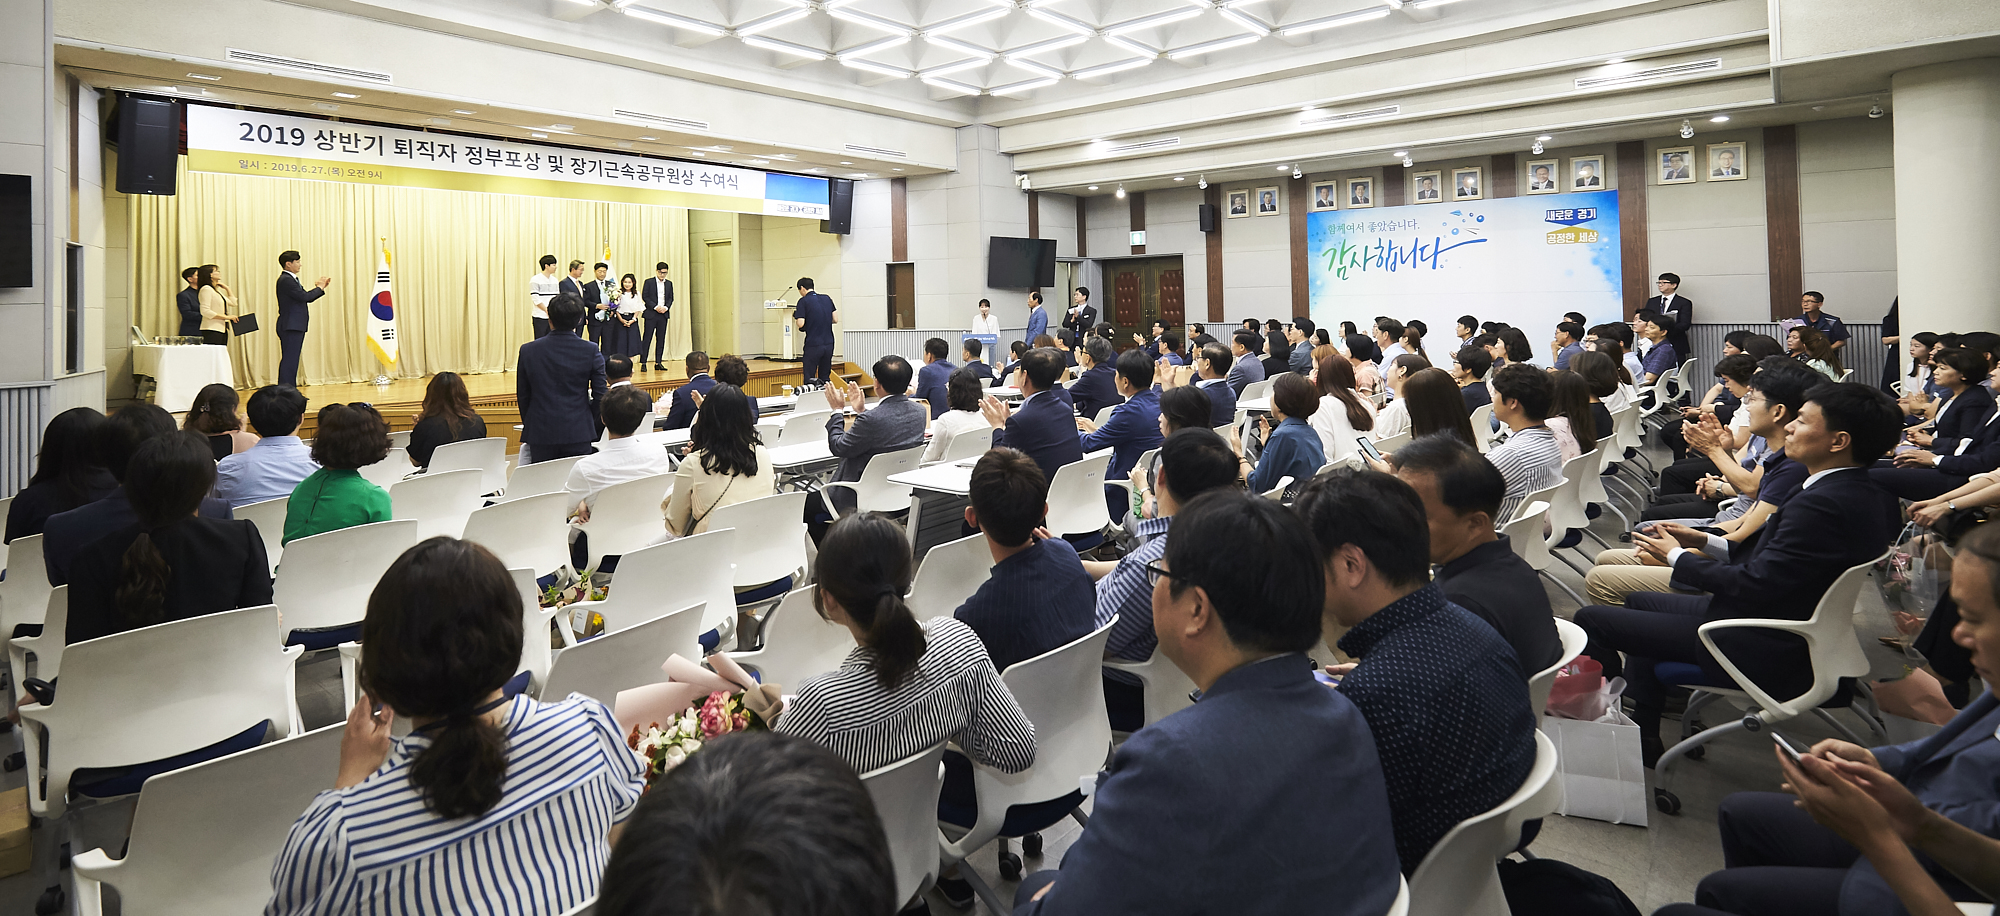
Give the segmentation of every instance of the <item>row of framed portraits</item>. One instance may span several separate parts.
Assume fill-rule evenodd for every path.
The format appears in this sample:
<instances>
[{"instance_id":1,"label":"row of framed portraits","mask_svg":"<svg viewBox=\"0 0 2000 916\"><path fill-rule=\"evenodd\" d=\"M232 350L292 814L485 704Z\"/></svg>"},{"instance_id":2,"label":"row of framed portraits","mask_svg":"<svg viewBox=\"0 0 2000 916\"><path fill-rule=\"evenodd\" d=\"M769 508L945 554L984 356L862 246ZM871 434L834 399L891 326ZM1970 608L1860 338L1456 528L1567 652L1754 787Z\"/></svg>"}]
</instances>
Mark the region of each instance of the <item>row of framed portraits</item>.
<instances>
[{"instance_id":1,"label":"row of framed portraits","mask_svg":"<svg viewBox=\"0 0 2000 916\"><path fill-rule=\"evenodd\" d=\"M1660 148L1656 152L1656 181L1660 184L1684 184L1698 181L1736 181L1748 179L1747 143L1737 141L1705 145L1703 163L1697 166L1694 146ZM1603 190L1607 187L1603 155L1570 157L1566 171L1561 159L1528 160L1525 192L1530 195ZM1420 171L1412 174L1412 203L1421 204L1485 199L1484 168L1477 165L1450 169L1450 182L1444 182L1445 170ZM1374 208L1376 178L1369 176L1313 182L1308 199L1310 211ZM1283 196L1276 186L1226 191L1226 215L1230 218L1282 215Z\"/></svg>"}]
</instances>

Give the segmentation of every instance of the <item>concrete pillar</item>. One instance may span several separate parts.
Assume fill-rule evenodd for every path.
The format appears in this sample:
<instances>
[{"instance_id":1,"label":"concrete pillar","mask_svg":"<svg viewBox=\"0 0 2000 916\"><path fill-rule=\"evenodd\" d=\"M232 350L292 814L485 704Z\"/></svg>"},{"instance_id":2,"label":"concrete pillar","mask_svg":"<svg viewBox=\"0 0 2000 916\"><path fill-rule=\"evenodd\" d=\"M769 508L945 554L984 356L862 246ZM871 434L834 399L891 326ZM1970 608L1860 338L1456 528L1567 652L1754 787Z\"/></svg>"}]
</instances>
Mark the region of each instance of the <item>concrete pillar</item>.
<instances>
[{"instance_id":1,"label":"concrete pillar","mask_svg":"<svg viewBox=\"0 0 2000 916\"><path fill-rule=\"evenodd\" d=\"M2000 59L1987 58L1931 65L1897 73L1892 77L1898 286L1901 330L1905 336L1920 331L1946 332L2000 329L2000 300L1992 296L1992 276L2000 250L2000 152ZM1907 369L1907 352L1898 346L1898 361Z\"/></svg>"}]
</instances>

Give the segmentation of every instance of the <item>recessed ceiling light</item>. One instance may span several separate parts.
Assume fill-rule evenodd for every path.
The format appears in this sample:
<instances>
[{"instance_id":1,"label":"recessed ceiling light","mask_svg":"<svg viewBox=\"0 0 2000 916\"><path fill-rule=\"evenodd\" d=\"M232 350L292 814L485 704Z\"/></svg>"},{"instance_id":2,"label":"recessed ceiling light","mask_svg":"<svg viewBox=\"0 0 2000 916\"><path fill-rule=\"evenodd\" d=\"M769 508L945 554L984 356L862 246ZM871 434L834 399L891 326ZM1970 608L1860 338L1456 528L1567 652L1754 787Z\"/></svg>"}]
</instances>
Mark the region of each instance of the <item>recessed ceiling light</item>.
<instances>
[{"instance_id":1,"label":"recessed ceiling light","mask_svg":"<svg viewBox=\"0 0 2000 916\"><path fill-rule=\"evenodd\" d=\"M357 94L342 92L335 92L331 95L336 98L345 99L355 99L359 97Z\"/></svg>"},{"instance_id":2,"label":"recessed ceiling light","mask_svg":"<svg viewBox=\"0 0 2000 916\"><path fill-rule=\"evenodd\" d=\"M892 168L892 171L899 172L903 171L903 169L899 167L897 168Z\"/></svg>"},{"instance_id":3,"label":"recessed ceiling light","mask_svg":"<svg viewBox=\"0 0 2000 916\"><path fill-rule=\"evenodd\" d=\"M747 160L748 164L761 166L770 164L770 160L761 158L755 158Z\"/></svg>"},{"instance_id":4,"label":"recessed ceiling light","mask_svg":"<svg viewBox=\"0 0 2000 916\"><path fill-rule=\"evenodd\" d=\"M223 78L219 76L192 72L185 74L188 78L207 81L218 81Z\"/></svg>"},{"instance_id":5,"label":"recessed ceiling light","mask_svg":"<svg viewBox=\"0 0 2000 916\"><path fill-rule=\"evenodd\" d=\"M1726 115L1720 115L1709 118L1710 123L1724 123L1730 121L1730 117Z\"/></svg>"},{"instance_id":6,"label":"recessed ceiling light","mask_svg":"<svg viewBox=\"0 0 2000 916\"><path fill-rule=\"evenodd\" d=\"M701 158L705 158L706 154L707 153L699 151L695 151L691 153L695 157Z\"/></svg>"},{"instance_id":7,"label":"recessed ceiling light","mask_svg":"<svg viewBox=\"0 0 2000 916\"><path fill-rule=\"evenodd\" d=\"M450 119L442 118L427 118L427 123L438 126L448 126L452 123Z\"/></svg>"},{"instance_id":8,"label":"recessed ceiling light","mask_svg":"<svg viewBox=\"0 0 2000 916\"><path fill-rule=\"evenodd\" d=\"M1408 151L1404 150L1405 151L1396 151L1392 153L1392 156L1399 158L1403 158L1409 155Z\"/></svg>"},{"instance_id":9,"label":"recessed ceiling light","mask_svg":"<svg viewBox=\"0 0 2000 916\"><path fill-rule=\"evenodd\" d=\"M853 163L850 161L841 161L837 164L844 166L851 166Z\"/></svg>"},{"instance_id":10,"label":"recessed ceiling light","mask_svg":"<svg viewBox=\"0 0 2000 916\"><path fill-rule=\"evenodd\" d=\"M1553 139L1552 135L1540 135L1535 138L1536 140L1545 142L1550 141Z\"/></svg>"},{"instance_id":11,"label":"recessed ceiling light","mask_svg":"<svg viewBox=\"0 0 2000 916\"><path fill-rule=\"evenodd\" d=\"M327 111L338 111L340 106L332 103L318 102L313 104L312 107L318 110ZM195 91L199 95L199 89Z\"/></svg>"},{"instance_id":12,"label":"recessed ceiling light","mask_svg":"<svg viewBox=\"0 0 2000 916\"><path fill-rule=\"evenodd\" d=\"M460 109L452 109L451 113L464 116L469 116L475 114L476 112L472 110Z\"/></svg>"},{"instance_id":13,"label":"recessed ceiling light","mask_svg":"<svg viewBox=\"0 0 2000 916\"><path fill-rule=\"evenodd\" d=\"M641 141L657 141L659 138L652 136L642 136L638 138Z\"/></svg>"},{"instance_id":14,"label":"recessed ceiling light","mask_svg":"<svg viewBox=\"0 0 2000 916\"><path fill-rule=\"evenodd\" d=\"M1277 171L1286 171L1292 167L1288 165L1279 165L1275 167Z\"/></svg>"},{"instance_id":15,"label":"recessed ceiling light","mask_svg":"<svg viewBox=\"0 0 2000 916\"><path fill-rule=\"evenodd\" d=\"M1173 180L1177 182L1181 182L1185 181L1184 176L1176 176Z\"/></svg>"},{"instance_id":16,"label":"recessed ceiling light","mask_svg":"<svg viewBox=\"0 0 2000 916\"><path fill-rule=\"evenodd\" d=\"M1607 65L1613 65L1626 62L1626 59L1621 57L1615 57L1613 58L1609 58L1603 62Z\"/></svg>"},{"instance_id":17,"label":"recessed ceiling light","mask_svg":"<svg viewBox=\"0 0 2000 916\"><path fill-rule=\"evenodd\" d=\"M548 129L559 131L574 131L574 125L564 124L551 124Z\"/></svg>"},{"instance_id":18,"label":"recessed ceiling light","mask_svg":"<svg viewBox=\"0 0 2000 916\"><path fill-rule=\"evenodd\" d=\"M1099 189L1098 185L1094 184L1087 186L1087 190L1095 191Z\"/></svg>"},{"instance_id":19,"label":"recessed ceiling light","mask_svg":"<svg viewBox=\"0 0 2000 916\"><path fill-rule=\"evenodd\" d=\"M816 168L807 169L806 172L813 174L823 174L828 170L823 167L814 167Z\"/></svg>"},{"instance_id":20,"label":"recessed ceiling light","mask_svg":"<svg viewBox=\"0 0 2000 916\"><path fill-rule=\"evenodd\" d=\"M530 134L531 138L538 139L548 139L548 134L540 132L531 132Z\"/></svg>"}]
</instances>

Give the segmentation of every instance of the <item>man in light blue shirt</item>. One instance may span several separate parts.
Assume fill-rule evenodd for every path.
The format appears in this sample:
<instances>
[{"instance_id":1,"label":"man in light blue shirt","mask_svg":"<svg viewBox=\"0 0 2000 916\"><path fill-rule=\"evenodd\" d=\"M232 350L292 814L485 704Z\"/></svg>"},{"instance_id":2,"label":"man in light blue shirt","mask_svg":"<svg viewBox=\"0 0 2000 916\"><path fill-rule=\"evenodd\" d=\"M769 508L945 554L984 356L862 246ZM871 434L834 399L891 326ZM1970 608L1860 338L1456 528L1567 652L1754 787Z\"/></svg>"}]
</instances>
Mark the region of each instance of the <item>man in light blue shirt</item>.
<instances>
[{"instance_id":1,"label":"man in light blue shirt","mask_svg":"<svg viewBox=\"0 0 2000 916\"><path fill-rule=\"evenodd\" d=\"M262 439L248 450L224 458L218 465L213 495L228 502L232 509L255 503L289 496L298 483L320 468L311 458L309 447L295 434L307 405L307 399L293 387L272 385L260 389L248 400L247 411L251 425Z\"/></svg>"},{"instance_id":2,"label":"man in light blue shirt","mask_svg":"<svg viewBox=\"0 0 2000 916\"><path fill-rule=\"evenodd\" d=\"M1584 329L1580 324L1566 320L1558 324L1555 336L1551 346L1554 355L1552 371L1569 370L1571 360L1582 351L1581 341L1584 335Z\"/></svg>"}]
</instances>

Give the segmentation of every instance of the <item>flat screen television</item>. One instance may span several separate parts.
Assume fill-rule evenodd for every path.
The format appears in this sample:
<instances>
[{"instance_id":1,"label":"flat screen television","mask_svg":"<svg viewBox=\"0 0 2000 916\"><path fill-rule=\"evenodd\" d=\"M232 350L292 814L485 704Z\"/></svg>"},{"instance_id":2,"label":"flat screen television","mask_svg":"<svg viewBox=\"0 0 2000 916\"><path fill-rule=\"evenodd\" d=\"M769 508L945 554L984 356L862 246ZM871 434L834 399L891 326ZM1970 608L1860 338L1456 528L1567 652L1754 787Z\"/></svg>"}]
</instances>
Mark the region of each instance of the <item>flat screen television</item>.
<instances>
[{"instance_id":1,"label":"flat screen television","mask_svg":"<svg viewBox=\"0 0 2000 916\"><path fill-rule=\"evenodd\" d=\"M27 175L0 175L0 288L25 288L34 286L33 267L32 180Z\"/></svg>"},{"instance_id":2,"label":"flat screen television","mask_svg":"<svg viewBox=\"0 0 2000 916\"><path fill-rule=\"evenodd\" d=\"M1028 289L1054 286L1056 254L1055 240L1006 237L989 237L988 287L1000 289Z\"/></svg>"}]
</instances>

